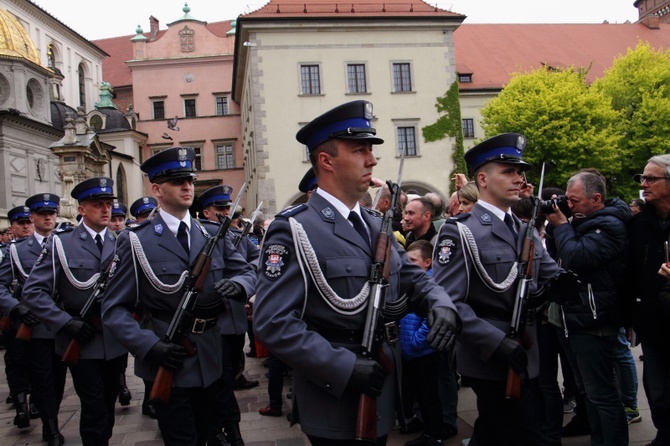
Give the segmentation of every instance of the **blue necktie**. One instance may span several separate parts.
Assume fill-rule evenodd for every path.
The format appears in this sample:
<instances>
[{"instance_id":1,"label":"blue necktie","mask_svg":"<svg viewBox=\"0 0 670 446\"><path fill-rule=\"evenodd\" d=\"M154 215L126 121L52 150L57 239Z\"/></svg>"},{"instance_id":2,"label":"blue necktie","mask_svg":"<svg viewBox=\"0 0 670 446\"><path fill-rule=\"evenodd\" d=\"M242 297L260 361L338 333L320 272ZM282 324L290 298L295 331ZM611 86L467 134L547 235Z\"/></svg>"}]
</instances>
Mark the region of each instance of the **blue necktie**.
<instances>
[{"instance_id":1,"label":"blue necktie","mask_svg":"<svg viewBox=\"0 0 670 446\"><path fill-rule=\"evenodd\" d=\"M186 224L182 221L180 223L177 235L177 238L187 255L191 254L190 253L188 239L188 228Z\"/></svg>"},{"instance_id":2,"label":"blue necktie","mask_svg":"<svg viewBox=\"0 0 670 446\"><path fill-rule=\"evenodd\" d=\"M359 215L356 212L352 211L349 213L348 220L352 223L354 228L365 242L367 246L370 246L370 239L364 224Z\"/></svg>"},{"instance_id":3,"label":"blue necktie","mask_svg":"<svg viewBox=\"0 0 670 446\"><path fill-rule=\"evenodd\" d=\"M507 213L506 212L504 219L504 221L510 231L514 237L515 243L518 242L518 235L514 227L513 219L511 215Z\"/></svg>"}]
</instances>

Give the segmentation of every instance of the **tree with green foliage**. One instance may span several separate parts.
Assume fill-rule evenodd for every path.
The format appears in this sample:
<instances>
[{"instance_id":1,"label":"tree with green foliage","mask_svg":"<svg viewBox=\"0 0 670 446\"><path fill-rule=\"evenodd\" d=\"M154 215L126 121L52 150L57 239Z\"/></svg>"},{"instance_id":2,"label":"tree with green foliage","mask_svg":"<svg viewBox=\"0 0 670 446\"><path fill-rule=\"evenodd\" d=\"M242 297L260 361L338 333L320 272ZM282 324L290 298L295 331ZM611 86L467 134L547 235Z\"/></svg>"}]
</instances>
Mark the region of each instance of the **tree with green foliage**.
<instances>
[{"instance_id":1,"label":"tree with green foliage","mask_svg":"<svg viewBox=\"0 0 670 446\"><path fill-rule=\"evenodd\" d=\"M422 128L423 136L426 142L433 142L449 137L455 137L455 146L452 155L453 165L454 167L450 175L451 178L456 173L467 173L467 165L464 158L463 136L459 97L459 91L458 82L454 81L444 96L438 98L435 105L439 113L444 113L436 122L427 126ZM452 182L450 188L450 193L455 192L455 187Z\"/></svg>"},{"instance_id":2,"label":"tree with green foliage","mask_svg":"<svg viewBox=\"0 0 670 446\"><path fill-rule=\"evenodd\" d=\"M488 102L482 110L482 125L487 137L506 132L522 133L528 141L523 156L533 167L528 174L530 183L538 183L542 163L546 163L545 186L565 187L569 177L582 168L596 168L606 176L610 190L616 195L623 192L621 183L618 179L621 169L622 162L617 149L621 135L617 128L620 116L611 108L607 97L587 87L584 70L570 68L562 71L555 71L542 68L530 72L514 74L509 83L497 97Z\"/></svg>"},{"instance_id":3,"label":"tree with green foliage","mask_svg":"<svg viewBox=\"0 0 670 446\"><path fill-rule=\"evenodd\" d=\"M619 113L619 121L617 127L622 136L619 142L620 155L625 161L620 175L633 185L629 196L637 196L638 187L634 185L630 179L635 173L641 173L649 158L654 155L670 153L670 119L670 50L655 50L647 43L639 42L635 49L629 49L626 54L616 58L611 68L605 71L604 77L593 82L592 88L600 92L610 100L612 108Z\"/></svg>"}]
</instances>

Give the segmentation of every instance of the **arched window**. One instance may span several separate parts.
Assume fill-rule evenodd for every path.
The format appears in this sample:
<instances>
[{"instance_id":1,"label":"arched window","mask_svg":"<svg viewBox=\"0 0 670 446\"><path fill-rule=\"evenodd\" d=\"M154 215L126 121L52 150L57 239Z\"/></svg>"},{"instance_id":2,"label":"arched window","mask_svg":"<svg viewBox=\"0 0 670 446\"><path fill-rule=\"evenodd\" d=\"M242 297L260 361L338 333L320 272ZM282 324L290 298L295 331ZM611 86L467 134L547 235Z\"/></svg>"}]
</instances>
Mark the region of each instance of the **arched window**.
<instances>
[{"instance_id":1,"label":"arched window","mask_svg":"<svg viewBox=\"0 0 670 446\"><path fill-rule=\"evenodd\" d=\"M98 115L92 115L90 119L90 127L97 131L101 130L103 125L103 121L101 117Z\"/></svg>"},{"instance_id":2,"label":"arched window","mask_svg":"<svg viewBox=\"0 0 670 446\"><path fill-rule=\"evenodd\" d=\"M79 95L79 101L81 106L86 107L86 93L85 70L85 65L81 62L78 67L78 73Z\"/></svg>"},{"instance_id":3,"label":"arched window","mask_svg":"<svg viewBox=\"0 0 670 446\"><path fill-rule=\"evenodd\" d=\"M49 44L47 48L47 58L48 64L47 66L51 68L55 68L56 66L56 58L53 44Z\"/></svg>"}]
</instances>

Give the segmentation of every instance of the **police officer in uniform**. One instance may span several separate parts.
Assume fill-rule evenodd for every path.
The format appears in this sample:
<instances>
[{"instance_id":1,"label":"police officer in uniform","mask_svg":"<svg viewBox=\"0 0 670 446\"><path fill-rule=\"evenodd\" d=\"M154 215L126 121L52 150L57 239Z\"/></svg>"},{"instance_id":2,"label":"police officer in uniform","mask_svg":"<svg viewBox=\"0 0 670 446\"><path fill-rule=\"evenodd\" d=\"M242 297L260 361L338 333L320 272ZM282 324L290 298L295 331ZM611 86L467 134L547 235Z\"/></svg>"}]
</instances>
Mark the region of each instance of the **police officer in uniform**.
<instances>
[{"instance_id":1,"label":"police officer in uniform","mask_svg":"<svg viewBox=\"0 0 670 446\"><path fill-rule=\"evenodd\" d=\"M244 301L231 300L229 308L221 314L217 323L222 342L223 366L221 379L220 394L214 396L214 402L216 417L213 433L208 442L208 446L229 444L233 446L240 446L244 444L239 427L240 411L234 392L237 373L245 381L249 382L254 387L258 385L258 381L252 382L247 380L242 373L244 369L244 346L247 320ZM232 186L226 185L217 185L203 192L198 199L198 204L202 215L207 221L218 222L217 213L226 216L230 214ZM243 237L237 247L241 255L255 268L261 251L252 243L248 237ZM231 226L230 231L234 238L241 237L243 232Z\"/></svg>"},{"instance_id":2,"label":"police officer in uniform","mask_svg":"<svg viewBox=\"0 0 670 446\"><path fill-rule=\"evenodd\" d=\"M112 215L110 219L109 228L112 231L117 234L125 229L125 223L127 211L127 207L123 203L119 202L114 202L112 206Z\"/></svg>"},{"instance_id":3,"label":"police officer in uniform","mask_svg":"<svg viewBox=\"0 0 670 446\"><path fill-rule=\"evenodd\" d=\"M73 339L81 345L81 354L76 364L68 364L74 386L81 403L80 434L84 445L108 445L114 423L114 406L118 391L118 379L126 351L103 326L100 332L94 326L94 321L100 317L100 308L94 306L92 319L82 320L79 316L81 310L91 295L100 273L111 264L114 252L115 235L108 229L114 195L112 178L98 177L82 181L72 189L71 196L78 201L78 212L82 217L81 224L60 234L52 234L47 242L45 251L36 262L25 284L23 296L30 309L55 336L55 349L57 354L62 356Z\"/></svg>"},{"instance_id":4,"label":"police officer in uniform","mask_svg":"<svg viewBox=\"0 0 670 446\"><path fill-rule=\"evenodd\" d=\"M280 212L268 229L261 251L254 316L255 333L274 355L294 369L292 422L298 422L313 445L357 444L354 439L359 397L363 393L377 398L378 419L377 426L378 444L384 444L395 421L398 345L383 344L384 355L395 363L394 371L387 376L379 363L359 355L366 316L368 277L371 267L374 246L382 221L360 207L358 201L367 192L376 160L371 145L383 143L371 127L372 105L366 101L354 101L334 108L305 125L296 135L298 141L307 146L319 186L306 203ZM386 301L394 304L406 293L411 310L427 317L431 330L428 337L435 347L444 348L453 340L459 324L459 318L448 295L425 275L424 271L407 259L406 253L393 241L389 262L390 270Z\"/></svg>"},{"instance_id":5,"label":"police officer in uniform","mask_svg":"<svg viewBox=\"0 0 670 446\"><path fill-rule=\"evenodd\" d=\"M30 208L26 206L19 206L10 210L7 214L16 237L7 247L0 270L4 274L0 279L0 313L4 313L9 316L11 323L10 327L2 332L6 349L5 358L7 380L16 412L13 422L18 428L27 428L30 424L29 404L27 398L27 394L30 390L27 352L25 343L16 338L16 332L21 322L30 325L35 325L39 322L27 308L25 304L20 303L21 289L25 280L25 276L20 276L18 270L13 268L16 257L17 245L21 245L32 236L34 227L31 218ZM40 246L36 246L37 251L39 256Z\"/></svg>"},{"instance_id":6,"label":"police officer in uniform","mask_svg":"<svg viewBox=\"0 0 670 446\"><path fill-rule=\"evenodd\" d=\"M117 245L118 263L103 302L103 322L136 357L136 374L146 380L154 381L159 365L174 372L169 402L154 402L163 439L166 445L205 445L211 428L211 408L207 403L208 394L218 392L222 368L221 337L215 327L218 317L230 300L244 300L254 292L255 273L234 247L229 236L219 241L214 250L210 267L189 324L188 340L195 348L190 357L182 345L166 342L163 337L177 309L184 291L189 268L196 260L207 239L217 231L219 225L200 222L191 218L189 211L194 195L195 169L193 165L195 154L192 148L174 147L163 151L146 160L140 167L147 174L160 208L153 219L123 232L119 237ZM143 307L143 318L139 323L132 318L132 311L138 298Z\"/></svg>"},{"instance_id":7,"label":"police officer in uniform","mask_svg":"<svg viewBox=\"0 0 670 446\"><path fill-rule=\"evenodd\" d=\"M510 206L517 202L524 181L523 172L531 166L521 159L526 139L517 133L506 133L486 140L466 152L465 157L479 190L479 200L470 212L448 219L439 232L433 259L433 277L452 297L463 320L463 331L456 345L458 371L469 383L477 396L478 415L470 443L471 446L492 445L522 446L540 444L539 433L533 419L529 378L536 378L539 370L535 325L526 325L525 332L532 346L523 348L517 341L506 337L511 321L517 287L517 269L516 264L525 234L525 225L511 213ZM531 293L539 293L540 289L559 273L559 268L546 252L535 230ZM520 400L505 399L505 386L509 368L515 369L523 378Z\"/></svg>"},{"instance_id":8,"label":"police officer in uniform","mask_svg":"<svg viewBox=\"0 0 670 446\"><path fill-rule=\"evenodd\" d=\"M7 303L14 308L10 312L18 315L14 323L23 323L33 328L29 342L17 341L25 348L27 363L27 371L30 378L31 396L31 404L37 407L42 421L42 438L49 446L62 444L64 440L59 430L57 417L60 403L62 399L66 375L66 367L54 353L54 334L43 325L28 309L26 304L16 299L9 291L18 285L19 294L27 277L42 252L48 237L55 228L60 198L56 194L45 193L35 195L27 199L25 204L30 211L30 218L35 229L32 235L10 247L8 261L0 265L0 302L3 309Z\"/></svg>"},{"instance_id":9,"label":"police officer in uniform","mask_svg":"<svg viewBox=\"0 0 670 446\"><path fill-rule=\"evenodd\" d=\"M138 224L146 220L155 208L157 207L158 203L156 199L152 197L145 196L136 200L131 206L130 210L130 214L134 217L137 224Z\"/></svg>"}]
</instances>

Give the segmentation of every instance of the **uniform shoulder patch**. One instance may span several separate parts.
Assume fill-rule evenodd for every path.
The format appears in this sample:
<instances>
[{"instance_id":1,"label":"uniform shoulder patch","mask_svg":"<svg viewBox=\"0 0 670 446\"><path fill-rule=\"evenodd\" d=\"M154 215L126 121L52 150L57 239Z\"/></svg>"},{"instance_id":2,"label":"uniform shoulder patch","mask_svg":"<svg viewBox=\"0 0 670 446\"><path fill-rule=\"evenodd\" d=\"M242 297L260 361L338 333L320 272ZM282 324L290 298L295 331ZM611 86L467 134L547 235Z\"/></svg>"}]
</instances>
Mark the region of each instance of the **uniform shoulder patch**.
<instances>
[{"instance_id":1,"label":"uniform shoulder patch","mask_svg":"<svg viewBox=\"0 0 670 446\"><path fill-rule=\"evenodd\" d=\"M134 231L138 230L140 228L144 227L149 224L149 222L152 220L149 220L148 219L141 222L128 227L127 230Z\"/></svg>"},{"instance_id":2,"label":"uniform shoulder patch","mask_svg":"<svg viewBox=\"0 0 670 446\"><path fill-rule=\"evenodd\" d=\"M295 205L285 209L276 215L275 218L279 218L289 220L287 219L307 209L308 205L304 203Z\"/></svg>"},{"instance_id":3,"label":"uniform shoulder patch","mask_svg":"<svg viewBox=\"0 0 670 446\"><path fill-rule=\"evenodd\" d=\"M443 266L448 264L452 260L452 256L456 253L457 248L457 244L455 238L451 236L444 236L438 240L435 250L438 263Z\"/></svg>"},{"instance_id":4,"label":"uniform shoulder patch","mask_svg":"<svg viewBox=\"0 0 670 446\"><path fill-rule=\"evenodd\" d=\"M282 275L289 262L290 256L290 252L287 246L279 244L271 244L264 247L263 256L263 260L261 266L264 267L264 273L265 277L271 280L276 280Z\"/></svg>"}]
</instances>

